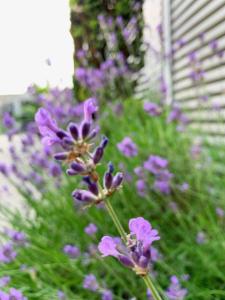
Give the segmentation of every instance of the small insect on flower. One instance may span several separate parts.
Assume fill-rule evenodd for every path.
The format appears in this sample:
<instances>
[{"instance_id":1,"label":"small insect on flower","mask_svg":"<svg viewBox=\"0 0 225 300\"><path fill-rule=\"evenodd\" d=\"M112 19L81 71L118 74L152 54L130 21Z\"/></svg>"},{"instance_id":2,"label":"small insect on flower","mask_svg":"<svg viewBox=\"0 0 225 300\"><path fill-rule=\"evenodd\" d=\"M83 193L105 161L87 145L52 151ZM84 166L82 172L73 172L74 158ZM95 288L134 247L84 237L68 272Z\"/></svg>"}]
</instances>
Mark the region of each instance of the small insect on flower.
<instances>
[{"instance_id":1,"label":"small insect on flower","mask_svg":"<svg viewBox=\"0 0 225 300\"><path fill-rule=\"evenodd\" d=\"M113 256L117 258L121 263L127 267L131 268L139 275L145 275L149 272L150 268L151 256L151 244L155 241L160 239L159 235L157 230L153 229L150 223L142 217L137 217L139 218L134 218L129 221L129 225L130 233L127 237L126 245L122 243L120 239L108 236L104 236L98 246L98 248L103 257L108 256Z\"/></svg>"}]
</instances>

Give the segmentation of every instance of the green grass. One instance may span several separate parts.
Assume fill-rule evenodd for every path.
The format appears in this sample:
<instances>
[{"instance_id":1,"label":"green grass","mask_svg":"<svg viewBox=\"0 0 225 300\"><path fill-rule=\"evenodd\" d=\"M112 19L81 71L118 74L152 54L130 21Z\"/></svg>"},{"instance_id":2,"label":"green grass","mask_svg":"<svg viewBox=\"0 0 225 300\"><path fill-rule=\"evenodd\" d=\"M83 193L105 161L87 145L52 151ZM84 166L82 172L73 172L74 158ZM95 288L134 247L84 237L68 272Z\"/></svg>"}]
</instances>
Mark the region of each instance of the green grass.
<instances>
[{"instance_id":1,"label":"green grass","mask_svg":"<svg viewBox=\"0 0 225 300\"><path fill-rule=\"evenodd\" d=\"M113 162L118 170L121 161L125 168L133 177L132 182L125 182L122 190L114 196L111 202L125 228L131 217L143 216L151 222L153 226L159 230L161 240L155 243L155 247L159 249L163 257L161 261L155 263L154 270L157 274L156 282L164 290L168 287L170 275L175 275L179 277L184 274L190 274L190 280L181 283L189 290L186 299L195 300L225 299L225 268L224 251L225 245L224 230L224 220L219 220L215 212L215 207L219 206L224 208L223 191L224 182L223 177L218 175L214 167L214 162L219 160L217 151L213 150L205 151L199 161L193 161L190 155L192 140L187 133L177 133L174 124L166 124L166 111L161 117L150 117L143 110L141 102L127 101L124 105L124 113L120 116L114 114L107 107L102 111L100 120L102 131L110 140L103 162L99 169L102 174L109 160ZM97 244L103 235L118 235L110 219L105 210L93 207L88 210L84 210L74 206L70 193L80 184L77 178L69 178L65 176L61 188L54 188L51 182L39 201L31 199L29 195L25 195L25 200L28 206L35 211L35 219L25 218L18 213L9 213L8 217L14 228L24 231L28 235L29 247L21 248L15 262L7 265L1 265L0 276L7 275L12 276L12 286L23 290L28 299L39 299L44 300L57 299L57 289L63 290L70 299L100 299L100 295L83 289L82 284L85 275L89 273L95 274L101 285L112 289L116 300L133 298L146 299L146 289L140 278L111 258L102 259L97 255L93 255L87 261L84 254L78 259L70 260L62 252L63 246L67 243L72 243L80 247L82 253L87 252L90 243ZM132 170L144 162L150 154L160 155L169 159L169 170L174 174L172 194L168 196L162 195L150 190L146 198L140 198L136 192L135 183L136 177ZM131 158L125 158L117 149L116 144L122 140L125 136L130 136L138 146L139 153L137 157ZM84 227L90 222L95 223L99 229L95 239L84 234ZM196 243L196 236L199 231L205 231L207 242L201 245ZM189 182L190 188L186 193L180 192L176 185ZM176 202L178 210L175 214L168 205L171 201ZM207 164L209 153L213 162ZM25 269L21 271L21 265L26 265ZM149 183L153 179L149 175Z\"/></svg>"}]
</instances>

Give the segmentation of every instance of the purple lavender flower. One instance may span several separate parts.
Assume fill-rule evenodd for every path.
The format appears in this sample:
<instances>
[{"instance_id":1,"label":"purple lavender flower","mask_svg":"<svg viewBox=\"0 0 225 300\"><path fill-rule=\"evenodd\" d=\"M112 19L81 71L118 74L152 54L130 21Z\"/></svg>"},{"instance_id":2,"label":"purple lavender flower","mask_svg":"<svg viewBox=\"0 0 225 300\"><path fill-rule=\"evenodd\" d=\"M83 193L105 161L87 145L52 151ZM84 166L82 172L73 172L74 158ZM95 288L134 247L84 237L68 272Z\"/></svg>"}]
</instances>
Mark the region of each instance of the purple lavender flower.
<instances>
[{"instance_id":1,"label":"purple lavender flower","mask_svg":"<svg viewBox=\"0 0 225 300\"><path fill-rule=\"evenodd\" d=\"M171 276L170 281L171 282L169 287L168 288L166 292L167 297L171 300L183 300L185 297L187 293L187 289L181 288L180 282L176 276Z\"/></svg>"},{"instance_id":2,"label":"purple lavender flower","mask_svg":"<svg viewBox=\"0 0 225 300\"><path fill-rule=\"evenodd\" d=\"M154 262L159 261L162 257L161 252L160 254L157 248L156 250L156 248L152 246L151 249L151 258L152 262Z\"/></svg>"},{"instance_id":3,"label":"purple lavender flower","mask_svg":"<svg viewBox=\"0 0 225 300\"><path fill-rule=\"evenodd\" d=\"M189 184L185 182L183 183L179 186L180 191L184 192L188 190L189 188Z\"/></svg>"},{"instance_id":4,"label":"purple lavender flower","mask_svg":"<svg viewBox=\"0 0 225 300\"><path fill-rule=\"evenodd\" d=\"M70 244L66 245L65 245L63 249L64 253L68 255L69 257L73 259L78 257L80 255L80 251L79 248L73 245L68 245Z\"/></svg>"},{"instance_id":5,"label":"purple lavender flower","mask_svg":"<svg viewBox=\"0 0 225 300\"><path fill-rule=\"evenodd\" d=\"M216 213L218 217L223 218L225 214L224 210L222 208L218 207L216 207Z\"/></svg>"},{"instance_id":6,"label":"purple lavender flower","mask_svg":"<svg viewBox=\"0 0 225 300\"><path fill-rule=\"evenodd\" d=\"M151 249L150 247L153 242L160 239L158 235L158 231L152 228L150 223L142 217L138 217L130 220L129 223L130 234L127 237L127 242L126 247L119 239L108 236L104 236L98 246L98 248L103 257L108 256L112 256L116 257L119 261L127 267L132 268L136 273L140 275L144 275L148 273L150 265L151 257Z\"/></svg>"},{"instance_id":7,"label":"purple lavender flower","mask_svg":"<svg viewBox=\"0 0 225 300\"><path fill-rule=\"evenodd\" d=\"M4 244L0 249L0 262L5 263L9 263L13 261L16 257L17 254L13 248L13 247L12 243L6 243L8 244Z\"/></svg>"},{"instance_id":8,"label":"purple lavender flower","mask_svg":"<svg viewBox=\"0 0 225 300\"><path fill-rule=\"evenodd\" d=\"M146 194L147 189L145 181L142 179L140 179L136 181L136 188L139 196L144 197Z\"/></svg>"},{"instance_id":9,"label":"purple lavender flower","mask_svg":"<svg viewBox=\"0 0 225 300\"><path fill-rule=\"evenodd\" d=\"M144 105L144 110L151 116L156 116L160 115L162 111L160 107L155 103L149 102L145 102Z\"/></svg>"},{"instance_id":10,"label":"purple lavender flower","mask_svg":"<svg viewBox=\"0 0 225 300\"><path fill-rule=\"evenodd\" d=\"M59 300L66 300L66 296L64 292L60 290L57 292L57 296Z\"/></svg>"},{"instance_id":11,"label":"purple lavender flower","mask_svg":"<svg viewBox=\"0 0 225 300\"><path fill-rule=\"evenodd\" d=\"M90 123L95 118L95 114L96 114L98 110L97 99L95 98L91 98L87 99L84 103L84 120L85 122L89 122Z\"/></svg>"},{"instance_id":12,"label":"purple lavender flower","mask_svg":"<svg viewBox=\"0 0 225 300\"><path fill-rule=\"evenodd\" d=\"M21 232L6 228L5 231L5 233L12 241L13 242L18 245L22 246L26 244L27 240L25 233Z\"/></svg>"},{"instance_id":13,"label":"purple lavender flower","mask_svg":"<svg viewBox=\"0 0 225 300\"><path fill-rule=\"evenodd\" d=\"M8 129L12 129L15 125L15 121L14 119L9 112L5 112L3 115L2 120L3 126Z\"/></svg>"},{"instance_id":14,"label":"purple lavender flower","mask_svg":"<svg viewBox=\"0 0 225 300\"><path fill-rule=\"evenodd\" d=\"M83 286L84 288L92 291L95 292L99 289L99 285L95 276L96 275L91 274L87 274L89 275L86 275L84 280L83 282Z\"/></svg>"},{"instance_id":15,"label":"purple lavender flower","mask_svg":"<svg viewBox=\"0 0 225 300\"><path fill-rule=\"evenodd\" d=\"M125 156L130 157L136 156L138 154L138 150L136 145L132 140L130 137L125 137L121 142L117 144L117 147Z\"/></svg>"},{"instance_id":16,"label":"purple lavender flower","mask_svg":"<svg viewBox=\"0 0 225 300\"><path fill-rule=\"evenodd\" d=\"M0 299L3 300L9 300L9 295L4 292L0 290Z\"/></svg>"},{"instance_id":17,"label":"purple lavender flower","mask_svg":"<svg viewBox=\"0 0 225 300\"><path fill-rule=\"evenodd\" d=\"M14 288L11 288L9 292L9 300L26 300L28 299L24 296L23 296L22 292Z\"/></svg>"},{"instance_id":18,"label":"purple lavender flower","mask_svg":"<svg viewBox=\"0 0 225 300\"><path fill-rule=\"evenodd\" d=\"M61 175L62 171L61 167L60 165L53 162L51 162L49 166L49 172L52 177L59 177Z\"/></svg>"},{"instance_id":19,"label":"purple lavender flower","mask_svg":"<svg viewBox=\"0 0 225 300\"><path fill-rule=\"evenodd\" d=\"M134 173L139 177L144 177L144 171L142 167L140 165L138 168L137 166L134 170Z\"/></svg>"},{"instance_id":20,"label":"purple lavender flower","mask_svg":"<svg viewBox=\"0 0 225 300\"><path fill-rule=\"evenodd\" d=\"M196 240L196 242L199 244L204 244L206 241L206 236L204 232L200 231L197 233Z\"/></svg>"},{"instance_id":21,"label":"purple lavender flower","mask_svg":"<svg viewBox=\"0 0 225 300\"><path fill-rule=\"evenodd\" d=\"M57 125L55 120L51 117L50 113L45 109L44 108L40 108L36 114L35 117L35 121L37 125L41 135L43 136L42 141L44 145L46 145L50 146L56 143L60 143L61 141L59 137L57 135L57 131L58 133L59 129Z\"/></svg>"},{"instance_id":22,"label":"purple lavender flower","mask_svg":"<svg viewBox=\"0 0 225 300\"><path fill-rule=\"evenodd\" d=\"M154 184L154 188L164 194L169 194L170 192L170 181L173 176L168 170L163 170L156 174L156 178Z\"/></svg>"},{"instance_id":23,"label":"purple lavender flower","mask_svg":"<svg viewBox=\"0 0 225 300\"><path fill-rule=\"evenodd\" d=\"M90 235L90 236L94 235L97 231L98 229L96 225L92 223L91 223L87 226L86 226L84 230L86 234Z\"/></svg>"},{"instance_id":24,"label":"purple lavender flower","mask_svg":"<svg viewBox=\"0 0 225 300\"><path fill-rule=\"evenodd\" d=\"M11 280L11 277L9 276L4 276L0 278L0 288L4 287L4 286L8 285Z\"/></svg>"},{"instance_id":25,"label":"purple lavender flower","mask_svg":"<svg viewBox=\"0 0 225 300\"><path fill-rule=\"evenodd\" d=\"M113 300L113 295L111 291L109 290L104 290L102 291L102 295L101 299L104 300Z\"/></svg>"},{"instance_id":26,"label":"purple lavender flower","mask_svg":"<svg viewBox=\"0 0 225 300\"><path fill-rule=\"evenodd\" d=\"M9 174L9 170L6 164L1 162L0 163L0 174L1 172L4 176L8 176Z\"/></svg>"},{"instance_id":27,"label":"purple lavender flower","mask_svg":"<svg viewBox=\"0 0 225 300\"><path fill-rule=\"evenodd\" d=\"M154 174L159 174L162 170L166 168L168 164L168 161L160 156L150 155L147 161L144 162L144 168Z\"/></svg>"}]
</instances>

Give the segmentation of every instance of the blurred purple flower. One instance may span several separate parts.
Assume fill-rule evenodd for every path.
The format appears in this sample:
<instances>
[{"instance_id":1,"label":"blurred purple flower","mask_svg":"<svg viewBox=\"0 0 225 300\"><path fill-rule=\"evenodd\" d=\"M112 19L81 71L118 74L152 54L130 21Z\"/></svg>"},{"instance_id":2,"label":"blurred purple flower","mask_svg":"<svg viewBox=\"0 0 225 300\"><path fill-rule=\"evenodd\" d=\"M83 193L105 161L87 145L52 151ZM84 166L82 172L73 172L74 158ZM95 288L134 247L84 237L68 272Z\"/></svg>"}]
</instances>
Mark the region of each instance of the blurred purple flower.
<instances>
[{"instance_id":1,"label":"blurred purple flower","mask_svg":"<svg viewBox=\"0 0 225 300\"><path fill-rule=\"evenodd\" d=\"M99 289L99 285L96 278L93 274L90 274L86 275L84 280L83 283L83 288L90 290L95 292L96 291Z\"/></svg>"},{"instance_id":2,"label":"blurred purple flower","mask_svg":"<svg viewBox=\"0 0 225 300\"><path fill-rule=\"evenodd\" d=\"M223 218L225 214L225 212L222 208L218 207L216 207L216 212L217 216L220 216L218 217Z\"/></svg>"},{"instance_id":3,"label":"blurred purple flower","mask_svg":"<svg viewBox=\"0 0 225 300\"><path fill-rule=\"evenodd\" d=\"M148 160L145 161L143 167L144 165L144 168L154 174L158 174L159 173L168 166L168 161L160 156L150 155L148 159Z\"/></svg>"},{"instance_id":4,"label":"blurred purple flower","mask_svg":"<svg viewBox=\"0 0 225 300\"><path fill-rule=\"evenodd\" d=\"M68 245L70 244L66 245L65 245L63 249L64 253L68 255L69 257L73 259L78 257L80 255L80 251L79 248L73 245Z\"/></svg>"},{"instance_id":5,"label":"blurred purple flower","mask_svg":"<svg viewBox=\"0 0 225 300\"><path fill-rule=\"evenodd\" d=\"M27 241L27 239L25 233L6 228L5 230L5 234L16 244L22 246L20 245L25 245Z\"/></svg>"},{"instance_id":6,"label":"blurred purple flower","mask_svg":"<svg viewBox=\"0 0 225 300\"><path fill-rule=\"evenodd\" d=\"M196 242L199 244L204 244L206 241L206 237L204 232L200 231L199 233L198 231L196 238Z\"/></svg>"},{"instance_id":7,"label":"blurred purple flower","mask_svg":"<svg viewBox=\"0 0 225 300\"><path fill-rule=\"evenodd\" d=\"M4 276L0 278L0 288L5 287L3 286L9 285L7 284L11 281L11 277L9 276Z\"/></svg>"},{"instance_id":8,"label":"blurred purple flower","mask_svg":"<svg viewBox=\"0 0 225 300\"><path fill-rule=\"evenodd\" d=\"M137 193L138 191L139 196L144 197L146 195L146 191L147 189L145 181L143 179L139 179L138 181L137 179L135 186L136 184Z\"/></svg>"},{"instance_id":9,"label":"blurred purple flower","mask_svg":"<svg viewBox=\"0 0 225 300\"><path fill-rule=\"evenodd\" d=\"M57 296L59 300L66 300L66 296L64 292L60 290L57 292Z\"/></svg>"},{"instance_id":10,"label":"blurred purple flower","mask_svg":"<svg viewBox=\"0 0 225 300\"><path fill-rule=\"evenodd\" d=\"M128 157L132 157L137 156L138 152L138 150L136 144L134 143L130 137L125 137L121 142L117 144L117 147L124 155Z\"/></svg>"},{"instance_id":11,"label":"blurred purple flower","mask_svg":"<svg viewBox=\"0 0 225 300\"><path fill-rule=\"evenodd\" d=\"M5 263L9 263L11 262L16 258L17 254L13 247L12 243L8 243L3 245L2 246L0 249L0 262Z\"/></svg>"},{"instance_id":12,"label":"blurred purple flower","mask_svg":"<svg viewBox=\"0 0 225 300\"><path fill-rule=\"evenodd\" d=\"M2 122L4 127L8 129L12 129L15 125L15 120L11 115L9 112L5 112L3 113Z\"/></svg>"},{"instance_id":13,"label":"blurred purple flower","mask_svg":"<svg viewBox=\"0 0 225 300\"><path fill-rule=\"evenodd\" d=\"M91 223L87 226L86 226L84 230L86 234L90 235L91 236L95 234L98 230L97 226L95 224Z\"/></svg>"},{"instance_id":14,"label":"blurred purple flower","mask_svg":"<svg viewBox=\"0 0 225 300\"><path fill-rule=\"evenodd\" d=\"M189 188L189 184L185 182L179 186L180 191L184 192L188 190Z\"/></svg>"},{"instance_id":15,"label":"blurred purple flower","mask_svg":"<svg viewBox=\"0 0 225 300\"><path fill-rule=\"evenodd\" d=\"M162 111L160 107L155 103L151 102L145 102L144 105L144 110L151 116L156 116L160 115Z\"/></svg>"},{"instance_id":16,"label":"blurred purple flower","mask_svg":"<svg viewBox=\"0 0 225 300\"><path fill-rule=\"evenodd\" d=\"M187 294L187 289L182 288L178 279L176 276L172 276L170 279L170 285L167 290L166 293L167 297L171 300L183 300Z\"/></svg>"},{"instance_id":17,"label":"blurred purple flower","mask_svg":"<svg viewBox=\"0 0 225 300\"><path fill-rule=\"evenodd\" d=\"M109 290L103 290L102 293L101 299L104 300L113 300L113 295L111 291Z\"/></svg>"},{"instance_id":18,"label":"blurred purple flower","mask_svg":"<svg viewBox=\"0 0 225 300\"><path fill-rule=\"evenodd\" d=\"M49 172L52 177L58 177L62 174L62 170L60 165L56 163L52 162L51 162L49 166Z\"/></svg>"},{"instance_id":19,"label":"blurred purple flower","mask_svg":"<svg viewBox=\"0 0 225 300\"><path fill-rule=\"evenodd\" d=\"M9 300L27 300L27 298L23 296L22 292L14 288L11 288L9 292Z\"/></svg>"}]
</instances>

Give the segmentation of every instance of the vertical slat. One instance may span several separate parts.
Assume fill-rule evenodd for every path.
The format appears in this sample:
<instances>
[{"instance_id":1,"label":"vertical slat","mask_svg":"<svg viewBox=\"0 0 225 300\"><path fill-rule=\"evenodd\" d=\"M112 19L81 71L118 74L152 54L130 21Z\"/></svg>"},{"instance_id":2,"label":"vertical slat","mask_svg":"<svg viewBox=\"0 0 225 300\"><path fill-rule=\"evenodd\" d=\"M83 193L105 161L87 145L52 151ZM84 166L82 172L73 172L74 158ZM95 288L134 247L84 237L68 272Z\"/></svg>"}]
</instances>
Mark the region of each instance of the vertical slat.
<instances>
[{"instance_id":1,"label":"vertical slat","mask_svg":"<svg viewBox=\"0 0 225 300\"><path fill-rule=\"evenodd\" d=\"M165 45L165 55L167 56L170 54L171 50L171 2L172 1L164 0L163 5L163 21L164 19L163 26ZM173 99L172 92L172 87L171 68L171 62L168 58L165 62L164 67L164 79L167 87L166 102L166 103L171 104Z\"/></svg>"},{"instance_id":2,"label":"vertical slat","mask_svg":"<svg viewBox=\"0 0 225 300\"><path fill-rule=\"evenodd\" d=\"M174 52L172 58L166 61L164 71L168 86L173 85L169 89L169 104L172 98L182 108L186 111L192 123L191 127L197 127L205 133L209 135L225 135L225 28L225 0L185 0L181 1L177 0L164 0L164 27L165 37L164 48L166 53L169 53L169 46ZM192 72L201 69L204 73L204 80L195 82L190 76ZM197 59L197 63L191 63L189 55L195 50ZM213 50L211 42L217 40L217 47ZM201 33L204 33L204 39L200 38ZM185 44L179 46L182 40ZM208 99L207 101L201 99Z\"/></svg>"}]
</instances>

